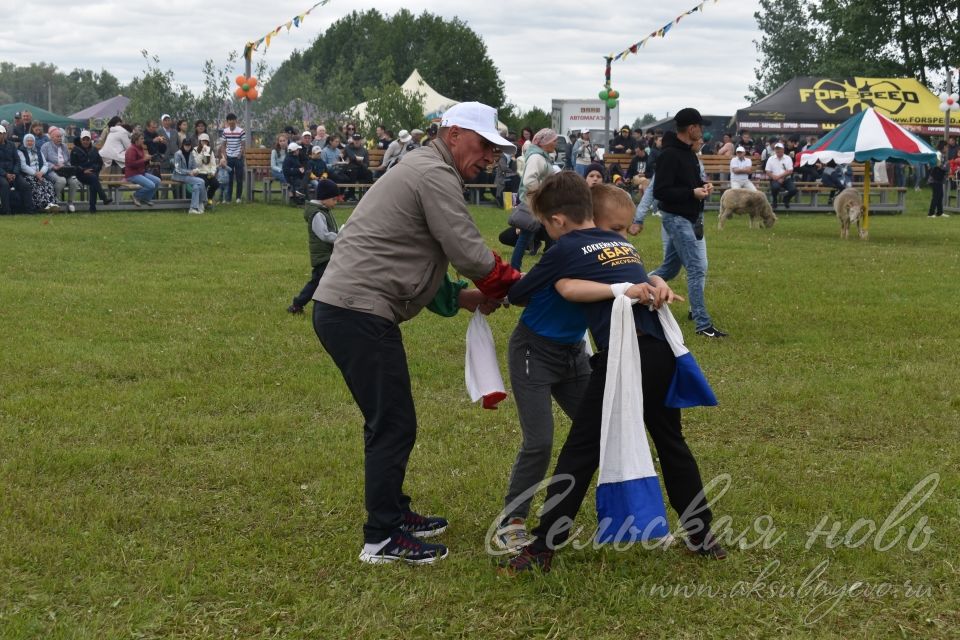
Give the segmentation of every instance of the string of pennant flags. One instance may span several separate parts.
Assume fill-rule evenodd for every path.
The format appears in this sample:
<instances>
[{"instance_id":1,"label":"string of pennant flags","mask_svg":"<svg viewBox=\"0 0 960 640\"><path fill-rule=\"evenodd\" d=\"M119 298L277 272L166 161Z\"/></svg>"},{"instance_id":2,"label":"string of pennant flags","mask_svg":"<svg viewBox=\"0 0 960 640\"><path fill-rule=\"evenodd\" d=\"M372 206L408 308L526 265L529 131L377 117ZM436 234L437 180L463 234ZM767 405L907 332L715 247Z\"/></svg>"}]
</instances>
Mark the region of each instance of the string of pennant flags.
<instances>
[{"instance_id":1,"label":"string of pennant flags","mask_svg":"<svg viewBox=\"0 0 960 640\"><path fill-rule=\"evenodd\" d=\"M271 41L274 36L279 35L284 27L288 33L293 28L299 28L310 13L318 7L328 4L332 0L321 0L304 12L294 17L285 23L278 26L257 40L249 42L245 45L244 52L244 57L248 57L252 55L252 51L258 50L260 45L264 45L264 52L270 45Z\"/></svg>"},{"instance_id":2,"label":"string of pennant flags","mask_svg":"<svg viewBox=\"0 0 960 640\"><path fill-rule=\"evenodd\" d=\"M641 40L631 45L619 53L615 54L611 53L608 59L618 61L624 59L631 54L636 54L639 49L644 47L651 38L664 38L669 31L685 17L694 13L701 12L709 0L704 0L689 10L679 15L673 20L669 22L659 29L651 33ZM719 0L713 0L713 4L717 4Z\"/></svg>"}]
</instances>

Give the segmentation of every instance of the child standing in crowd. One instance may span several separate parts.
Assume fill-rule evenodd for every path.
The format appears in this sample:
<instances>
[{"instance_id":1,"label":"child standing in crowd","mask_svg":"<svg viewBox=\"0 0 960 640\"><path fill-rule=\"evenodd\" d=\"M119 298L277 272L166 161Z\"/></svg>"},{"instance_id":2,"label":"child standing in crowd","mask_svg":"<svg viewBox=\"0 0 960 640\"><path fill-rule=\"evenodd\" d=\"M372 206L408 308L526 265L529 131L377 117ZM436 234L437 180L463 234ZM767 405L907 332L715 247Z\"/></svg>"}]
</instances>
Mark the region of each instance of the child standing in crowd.
<instances>
[{"instance_id":1,"label":"child standing in crowd","mask_svg":"<svg viewBox=\"0 0 960 640\"><path fill-rule=\"evenodd\" d=\"M931 201L928 211L928 217L949 217L949 214L944 214L944 187L947 171L946 143L942 141L937 145L937 164L928 170L928 182L932 189Z\"/></svg>"},{"instance_id":2,"label":"child standing in crowd","mask_svg":"<svg viewBox=\"0 0 960 640\"><path fill-rule=\"evenodd\" d=\"M312 271L311 278L286 310L292 314L302 314L307 303L311 300L330 259L338 233L338 226L332 212L339 198L339 187L330 179L320 179L316 189L316 199L307 203L304 210L304 217L307 223L309 246Z\"/></svg>"},{"instance_id":3,"label":"child standing in crowd","mask_svg":"<svg viewBox=\"0 0 960 640\"><path fill-rule=\"evenodd\" d=\"M627 295L647 300L657 307L677 299L663 279L649 277L635 248L624 237L635 210L627 194L609 184L593 187L597 207L620 233L595 228L593 220L593 197L584 180L567 171L548 178L532 199L533 209L557 243L523 279L510 288L510 301L523 303L543 288L556 286L560 294L583 304L583 311L599 351L590 359L592 370L587 388L557 462L554 477L569 475L573 481L550 484L539 524L533 533L536 538L502 568L509 575L536 569L549 572L553 555L566 541L599 463L602 407L613 296L609 287L595 284L637 283ZM704 497L701 477L694 458L683 437L679 410L663 406L675 370L675 359L662 331L657 314L644 304L633 308L641 358L644 422L656 446L669 499L688 533L687 546L693 553L718 559L726 558L726 552L709 531L712 515ZM593 282L569 282L568 278Z\"/></svg>"}]
</instances>

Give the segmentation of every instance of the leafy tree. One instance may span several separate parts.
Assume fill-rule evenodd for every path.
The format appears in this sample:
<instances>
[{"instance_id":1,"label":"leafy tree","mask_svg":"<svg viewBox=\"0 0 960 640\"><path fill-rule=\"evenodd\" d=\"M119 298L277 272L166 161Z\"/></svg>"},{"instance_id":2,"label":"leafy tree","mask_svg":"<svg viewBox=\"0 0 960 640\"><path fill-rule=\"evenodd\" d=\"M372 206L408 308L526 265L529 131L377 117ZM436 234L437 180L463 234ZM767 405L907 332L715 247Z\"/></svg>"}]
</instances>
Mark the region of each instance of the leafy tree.
<instances>
[{"instance_id":1,"label":"leafy tree","mask_svg":"<svg viewBox=\"0 0 960 640\"><path fill-rule=\"evenodd\" d=\"M381 125L396 132L402 129L411 129L420 126L424 119L423 93L407 94L397 83L390 83L376 90L370 89L364 91L367 102L365 117L358 121L358 132L369 138L374 137L376 126Z\"/></svg>"},{"instance_id":2,"label":"leafy tree","mask_svg":"<svg viewBox=\"0 0 960 640\"><path fill-rule=\"evenodd\" d=\"M641 128L650 124L657 122L658 118L654 114L650 113L646 113L640 118L636 118L633 123L632 128L635 129Z\"/></svg>"},{"instance_id":3,"label":"leafy tree","mask_svg":"<svg viewBox=\"0 0 960 640\"><path fill-rule=\"evenodd\" d=\"M912 76L935 90L942 88L946 68L956 64L955 43L960 41L960 6L955 2L944 3L927 0L874 0L870 3L859 0L760 0L760 10L754 14L763 36L756 44L760 54L757 72L758 82L751 86L749 99L759 99L794 77L807 75L831 77L866 76Z\"/></svg>"},{"instance_id":4,"label":"leafy tree","mask_svg":"<svg viewBox=\"0 0 960 640\"><path fill-rule=\"evenodd\" d=\"M552 126L552 116L540 107L534 107L524 113L517 107L508 103L500 110L498 115L501 122L505 124L510 132L517 134L525 127L529 127L535 132L543 128L548 128Z\"/></svg>"},{"instance_id":5,"label":"leafy tree","mask_svg":"<svg viewBox=\"0 0 960 640\"><path fill-rule=\"evenodd\" d=\"M503 84L481 38L459 19L447 20L425 12L418 16L405 9L388 18L376 10L352 13L333 24L305 52L297 52L279 67L273 75L264 108L287 103L295 97L304 97L328 111L343 111L364 100L366 89L382 87L391 82L400 85L417 68L438 92L458 101L478 100L499 108L504 102Z\"/></svg>"},{"instance_id":6,"label":"leafy tree","mask_svg":"<svg viewBox=\"0 0 960 640\"><path fill-rule=\"evenodd\" d=\"M164 112L176 117L190 118L196 114L196 103L194 97L186 85L176 83L173 71L169 70L164 71L159 68L159 58L149 54L145 49L141 51L147 65L147 71L140 77L133 80L128 87L127 94L131 101L126 111L126 119L133 122L144 123L151 119L157 120Z\"/></svg>"}]
</instances>

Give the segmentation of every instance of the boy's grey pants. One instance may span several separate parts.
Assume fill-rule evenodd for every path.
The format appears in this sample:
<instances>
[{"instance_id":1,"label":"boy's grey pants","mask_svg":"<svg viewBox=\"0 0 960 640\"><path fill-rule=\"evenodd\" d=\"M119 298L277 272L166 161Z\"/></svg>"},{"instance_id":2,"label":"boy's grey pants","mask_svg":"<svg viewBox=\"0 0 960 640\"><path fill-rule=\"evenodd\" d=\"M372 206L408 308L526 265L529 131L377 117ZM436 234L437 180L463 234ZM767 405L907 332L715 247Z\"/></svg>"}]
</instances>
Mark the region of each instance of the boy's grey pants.
<instances>
[{"instance_id":1,"label":"boy's grey pants","mask_svg":"<svg viewBox=\"0 0 960 640\"><path fill-rule=\"evenodd\" d=\"M520 321L510 338L508 363L511 385L517 406L523 439L511 472L508 490L505 500L504 520L516 517L526 518L530 510L531 496L519 501L519 496L542 481L546 475L551 455L554 429L552 403L553 398L571 421L585 392L590 375L590 364L582 342L572 345L559 343L536 334Z\"/></svg>"}]
</instances>

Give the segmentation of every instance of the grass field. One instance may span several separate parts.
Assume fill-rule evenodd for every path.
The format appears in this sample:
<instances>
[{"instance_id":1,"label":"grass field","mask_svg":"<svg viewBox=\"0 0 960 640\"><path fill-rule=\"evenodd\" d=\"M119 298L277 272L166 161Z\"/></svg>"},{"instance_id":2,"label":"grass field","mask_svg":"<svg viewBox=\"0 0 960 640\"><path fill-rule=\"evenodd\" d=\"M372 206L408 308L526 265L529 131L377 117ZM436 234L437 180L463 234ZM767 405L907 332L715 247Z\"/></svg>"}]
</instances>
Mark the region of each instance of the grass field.
<instances>
[{"instance_id":1,"label":"grass field","mask_svg":"<svg viewBox=\"0 0 960 640\"><path fill-rule=\"evenodd\" d=\"M565 550L548 576L515 580L496 576L483 537L498 511L520 436L514 407L508 400L495 412L469 405L462 376L466 314L447 320L425 312L403 326L421 427L406 482L417 510L448 516L450 557L435 567L367 566L358 562L362 522L361 417L307 319L283 311L309 274L304 223L299 210L277 206L228 206L203 217L170 212L0 217L0 638L887 638L957 638L960 624L960 491L960 316L960 216L928 221L923 193L912 193L908 215L873 217L870 241L840 241L837 220L827 215L784 215L772 230L750 230L740 217L719 233L709 225L708 306L730 339L714 342L695 337L689 322L680 321L722 404L685 412L686 433L706 479L729 476L729 488L713 508L736 531L773 526L776 535L746 534L752 548L734 551L725 563L702 562L675 551ZM650 266L661 259L658 220L652 219L635 242ZM506 217L496 209L473 209L491 247ZM490 318L502 354L518 314L511 308ZM895 506L927 477L905 510ZM594 525L591 503L577 522ZM569 426L558 414L558 443Z\"/></svg>"}]
</instances>

